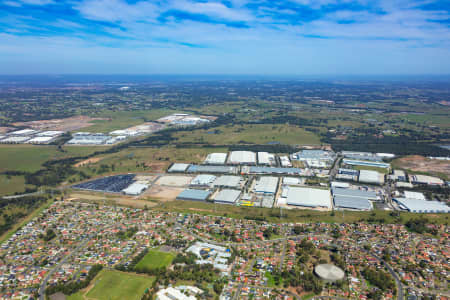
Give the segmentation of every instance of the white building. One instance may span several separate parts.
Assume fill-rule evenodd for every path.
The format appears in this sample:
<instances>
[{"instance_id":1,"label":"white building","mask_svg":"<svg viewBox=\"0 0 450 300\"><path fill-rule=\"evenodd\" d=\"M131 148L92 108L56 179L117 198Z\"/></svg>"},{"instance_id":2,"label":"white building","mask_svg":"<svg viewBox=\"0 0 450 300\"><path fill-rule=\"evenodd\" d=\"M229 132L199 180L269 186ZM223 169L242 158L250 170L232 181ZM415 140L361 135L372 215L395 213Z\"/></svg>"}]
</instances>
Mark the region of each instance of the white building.
<instances>
[{"instance_id":1,"label":"white building","mask_svg":"<svg viewBox=\"0 0 450 300\"><path fill-rule=\"evenodd\" d=\"M294 187L289 187L289 191L287 195L287 204L290 205L302 207L319 208L319 207L329 209L332 207L331 200L331 195L330 190L316 189L312 188Z\"/></svg>"},{"instance_id":2,"label":"white building","mask_svg":"<svg viewBox=\"0 0 450 300\"><path fill-rule=\"evenodd\" d=\"M228 159L228 163L230 164L237 165L256 165L256 155L254 152L248 151L232 151Z\"/></svg>"},{"instance_id":3,"label":"white building","mask_svg":"<svg viewBox=\"0 0 450 300\"><path fill-rule=\"evenodd\" d=\"M208 154L207 158L205 159L204 164L217 165L221 165L225 164L227 156L227 153L210 153L212 154Z\"/></svg>"}]
</instances>

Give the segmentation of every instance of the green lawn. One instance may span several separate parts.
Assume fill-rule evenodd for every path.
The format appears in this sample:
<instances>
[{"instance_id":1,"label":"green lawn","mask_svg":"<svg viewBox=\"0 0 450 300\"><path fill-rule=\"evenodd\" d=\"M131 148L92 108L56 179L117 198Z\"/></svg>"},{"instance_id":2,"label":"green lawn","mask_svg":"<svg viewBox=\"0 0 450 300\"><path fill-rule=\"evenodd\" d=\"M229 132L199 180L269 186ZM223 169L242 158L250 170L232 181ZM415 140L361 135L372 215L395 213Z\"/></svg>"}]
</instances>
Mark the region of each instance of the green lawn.
<instances>
[{"instance_id":1,"label":"green lawn","mask_svg":"<svg viewBox=\"0 0 450 300\"><path fill-rule=\"evenodd\" d=\"M0 145L0 172L9 170L33 172L39 170L42 166L42 164L51 159L56 159L77 156L84 156L91 153L105 149L105 147L64 147L64 152L58 150L56 146L46 145L47 146L33 145Z\"/></svg>"},{"instance_id":2,"label":"green lawn","mask_svg":"<svg viewBox=\"0 0 450 300\"><path fill-rule=\"evenodd\" d=\"M18 192L20 193L24 192L26 186L25 184L25 180L24 176L14 176L0 175L0 196L15 194L13 193Z\"/></svg>"},{"instance_id":3,"label":"green lawn","mask_svg":"<svg viewBox=\"0 0 450 300\"><path fill-rule=\"evenodd\" d=\"M175 256L174 254L170 253L162 252L154 250L150 250L144 257L136 266L136 269L152 269L157 268L166 267L170 265Z\"/></svg>"},{"instance_id":4,"label":"green lawn","mask_svg":"<svg viewBox=\"0 0 450 300\"><path fill-rule=\"evenodd\" d=\"M107 270L102 270L95 278L91 284L94 287L88 291L86 295L83 294L86 292L81 291L73 295L67 297L68 300L90 299L91 300L120 300L124 299L133 300L140 300L146 289L150 287L154 281L154 277L151 277L115 271Z\"/></svg>"}]
</instances>

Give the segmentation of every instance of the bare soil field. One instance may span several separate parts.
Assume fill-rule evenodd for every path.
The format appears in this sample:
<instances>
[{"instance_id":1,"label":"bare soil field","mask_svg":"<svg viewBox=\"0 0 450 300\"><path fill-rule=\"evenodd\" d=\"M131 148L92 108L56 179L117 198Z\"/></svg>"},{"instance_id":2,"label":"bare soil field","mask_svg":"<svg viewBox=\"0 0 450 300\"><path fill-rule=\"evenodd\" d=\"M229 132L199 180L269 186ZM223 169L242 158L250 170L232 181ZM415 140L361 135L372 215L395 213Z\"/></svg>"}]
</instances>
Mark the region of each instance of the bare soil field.
<instances>
[{"instance_id":1,"label":"bare soil field","mask_svg":"<svg viewBox=\"0 0 450 300\"><path fill-rule=\"evenodd\" d=\"M44 120L25 122L20 122L12 124L15 126L23 126L30 127L37 130L47 130L68 131L74 131L86 127L93 125L92 121L97 120L102 120L99 118L93 118L86 116L75 116L72 117L61 119Z\"/></svg>"},{"instance_id":2,"label":"bare soil field","mask_svg":"<svg viewBox=\"0 0 450 300\"><path fill-rule=\"evenodd\" d=\"M181 188L171 187L166 187L155 185L154 185L141 196L143 197L147 196L148 197L155 198L162 201L171 201L175 200L178 195L185 189Z\"/></svg>"},{"instance_id":3,"label":"bare soil field","mask_svg":"<svg viewBox=\"0 0 450 300\"><path fill-rule=\"evenodd\" d=\"M100 204L104 202L107 204L115 203L116 205L120 205L130 207L140 208L149 207L153 207L157 205L157 202L148 201L125 196L119 196L115 197L98 195L83 193L71 193L66 201L84 201L82 200L92 201Z\"/></svg>"},{"instance_id":4,"label":"bare soil field","mask_svg":"<svg viewBox=\"0 0 450 300\"><path fill-rule=\"evenodd\" d=\"M164 176L160 178L159 178L157 182L155 182L159 185L170 186L178 187L182 187L185 186L189 184L193 178L194 177L188 176Z\"/></svg>"},{"instance_id":5,"label":"bare soil field","mask_svg":"<svg viewBox=\"0 0 450 300\"><path fill-rule=\"evenodd\" d=\"M416 155L408 156L394 160L394 166L405 169L418 172L423 172L433 174L444 174L448 177L450 177L450 161L446 161L430 159L422 156Z\"/></svg>"},{"instance_id":6,"label":"bare soil field","mask_svg":"<svg viewBox=\"0 0 450 300\"><path fill-rule=\"evenodd\" d=\"M99 157L97 157L93 158L87 159L78 163L73 166L75 167L81 167L86 165L93 164L98 162L103 158Z\"/></svg>"},{"instance_id":7,"label":"bare soil field","mask_svg":"<svg viewBox=\"0 0 450 300\"><path fill-rule=\"evenodd\" d=\"M168 162L150 162L144 164L151 169L151 172L158 173L162 173L166 170L170 163Z\"/></svg>"}]
</instances>

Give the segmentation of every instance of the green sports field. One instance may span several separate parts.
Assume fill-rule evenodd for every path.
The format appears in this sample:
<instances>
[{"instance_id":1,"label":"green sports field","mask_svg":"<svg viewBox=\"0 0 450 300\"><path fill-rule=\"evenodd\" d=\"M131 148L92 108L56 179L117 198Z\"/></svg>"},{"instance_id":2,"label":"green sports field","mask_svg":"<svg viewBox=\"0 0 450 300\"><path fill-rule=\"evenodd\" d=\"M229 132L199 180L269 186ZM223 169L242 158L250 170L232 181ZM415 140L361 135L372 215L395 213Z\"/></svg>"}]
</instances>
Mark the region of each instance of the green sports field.
<instances>
[{"instance_id":1,"label":"green sports field","mask_svg":"<svg viewBox=\"0 0 450 300\"><path fill-rule=\"evenodd\" d=\"M154 278L146 276L108 270L102 270L91 283L92 289L87 288L89 292L81 291L66 298L69 300L88 299L95 300L120 300L124 299L135 300L139 300L146 290L148 288L152 285Z\"/></svg>"},{"instance_id":2,"label":"green sports field","mask_svg":"<svg viewBox=\"0 0 450 300\"><path fill-rule=\"evenodd\" d=\"M152 269L157 268L166 267L171 264L171 263L175 256L171 253L162 252L154 250L150 250L144 257L136 266L136 270L143 269Z\"/></svg>"}]
</instances>

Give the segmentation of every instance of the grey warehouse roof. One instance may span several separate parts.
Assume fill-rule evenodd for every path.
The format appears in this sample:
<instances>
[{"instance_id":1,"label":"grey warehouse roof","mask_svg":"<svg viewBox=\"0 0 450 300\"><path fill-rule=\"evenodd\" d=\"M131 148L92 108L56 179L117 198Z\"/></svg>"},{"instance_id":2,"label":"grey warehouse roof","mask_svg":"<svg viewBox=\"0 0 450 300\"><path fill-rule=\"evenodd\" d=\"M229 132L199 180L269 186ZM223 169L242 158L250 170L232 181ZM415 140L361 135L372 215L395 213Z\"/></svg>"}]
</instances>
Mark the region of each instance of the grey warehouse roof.
<instances>
[{"instance_id":1,"label":"grey warehouse roof","mask_svg":"<svg viewBox=\"0 0 450 300\"><path fill-rule=\"evenodd\" d=\"M236 188L240 187L240 183L242 178L239 176L234 176L224 175L226 176L221 176L214 181L213 185L216 187L216 186L223 187L232 187Z\"/></svg>"},{"instance_id":2,"label":"grey warehouse roof","mask_svg":"<svg viewBox=\"0 0 450 300\"><path fill-rule=\"evenodd\" d=\"M376 192L372 191L355 190L351 189L343 188L332 188L332 193L335 197L337 195L341 196L350 197L354 197L370 199L376 200L377 198Z\"/></svg>"},{"instance_id":3,"label":"grey warehouse roof","mask_svg":"<svg viewBox=\"0 0 450 300\"><path fill-rule=\"evenodd\" d=\"M417 199L409 198L397 198L393 200L398 202L401 206L410 211L416 213L450 213L450 207L445 204L445 203L437 201L429 201Z\"/></svg>"},{"instance_id":4,"label":"grey warehouse roof","mask_svg":"<svg viewBox=\"0 0 450 300\"><path fill-rule=\"evenodd\" d=\"M216 178L216 176L207 174L202 174L197 176L191 181L190 185L208 185L212 183Z\"/></svg>"},{"instance_id":5,"label":"grey warehouse roof","mask_svg":"<svg viewBox=\"0 0 450 300\"><path fill-rule=\"evenodd\" d=\"M278 186L278 182L279 178L277 177L261 177L257 182L255 186L254 191L255 193L274 194L275 194Z\"/></svg>"},{"instance_id":6,"label":"grey warehouse roof","mask_svg":"<svg viewBox=\"0 0 450 300\"><path fill-rule=\"evenodd\" d=\"M334 204L336 208L345 208L349 209L366 210L371 210L372 206L369 200L366 198L351 197L343 196L336 195L335 197L334 195Z\"/></svg>"},{"instance_id":7,"label":"grey warehouse roof","mask_svg":"<svg viewBox=\"0 0 450 300\"><path fill-rule=\"evenodd\" d=\"M210 191L204 190L186 189L177 196L177 199L187 200L204 201L209 197L210 193Z\"/></svg>"},{"instance_id":8,"label":"grey warehouse roof","mask_svg":"<svg viewBox=\"0 0 450 300\"><path fill-rule=\"evenodd\" d=\"M214 199L215 202L227 203L232 204L236 202L239 198L241 192L237 190L224 189L217 194Z\"/></svg>"},{"instance_id":9,"label":"grey warehouse roof","mask_svg":"<svg viewBox=\"0 0 450 300\"><path fill-rule=\"evenodd\" d=\"M254 174L291 174L293 175L298 174L302 174L302 169L296 168L286 168L266 167L250 167L249 169L249 173Z\"/></svg>"},{"instance_id":10,"label":"grey warehouse roof","mask_svg":"<svg viewBox=\"0 0 450 300\"><path fill-rule=\"evenodd\" d=\"M187 172L192 173L202 172L207 173L221 173L225 174L226 173L231 174L235 174L237 171L236 167L228 166L212 166L190 165L188 169L187 168Z\"/></svg>"}]
</instances>

